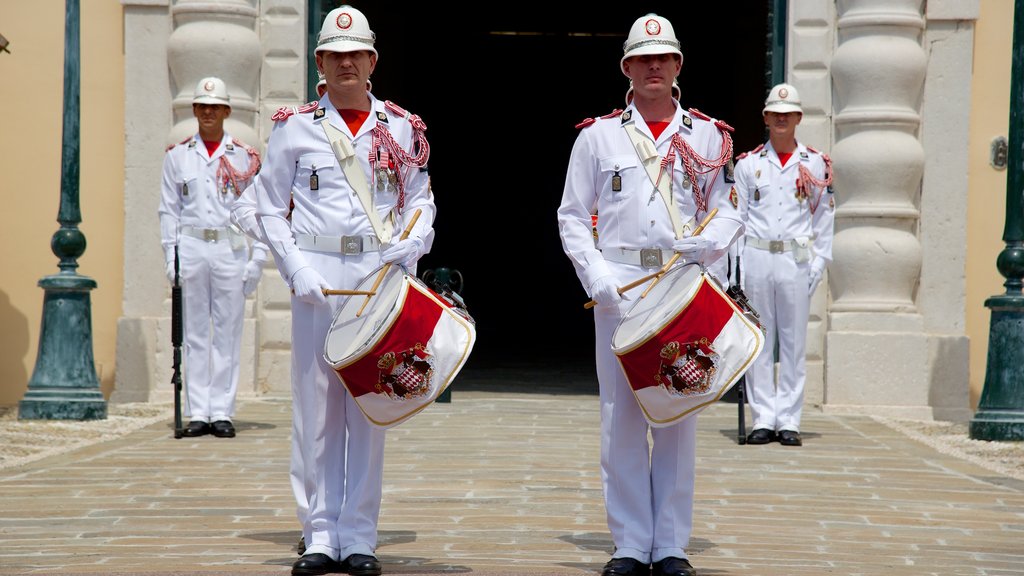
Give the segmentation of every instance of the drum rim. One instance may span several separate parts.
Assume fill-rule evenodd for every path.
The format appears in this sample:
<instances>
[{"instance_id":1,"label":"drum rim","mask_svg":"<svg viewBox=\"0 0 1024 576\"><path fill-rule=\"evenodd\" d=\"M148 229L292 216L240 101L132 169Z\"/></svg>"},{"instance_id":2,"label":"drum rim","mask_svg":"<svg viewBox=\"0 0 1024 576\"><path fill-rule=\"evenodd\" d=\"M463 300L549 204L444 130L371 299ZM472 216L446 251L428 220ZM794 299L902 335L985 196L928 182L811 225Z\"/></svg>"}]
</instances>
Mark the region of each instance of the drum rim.
<instances>
[{"instance_id":1,"label":"drum rim","mask_svg":"<svg viewBox=\"0 0 1024 576\"><path fill-rule=\"evenodd\" d=\"M386 334L390 332L399 316L395 311L402 308L408 296L408 289L409 283L407 279L407 274L403 274L401 281L402 285L399 289L400 293L398 298L395 299L392 310L389 314L386 325L381 333ZM345 358L332 361L328 356L326 339L324 346L324 360L336 370L346 367L366 356L378 339L365 349L354 353ZM338 316L342 310L340 306L328 331L328 340L332 332ZM373 276L376 272L367 276ZM365 280L360 280L360 284Z\"/></svg>"},{"instance_id":2,"label":"drum rim","mask_svg":"<svg viewBox=\"0 0 1024 576\"><path fill-rule=\"evenodd\" d=\"M699 282L696 282L697 288L691 291L688 297L674 314L657 325L657 329L652 332L648 331L642 339L629 345L628 347L617 347L613 345L621 325L621 319L612 335L611 341L612 343L611 349L617 355L627 353L647 342L677 318L690 304L696 296L700 289L700 285L707 281L710 276L704 268L698 268ZM630 309L623 318L624 319L638 306L644 301L639 299ZM694 266L687 264L669 271L669 273L675 270L683 270L690 273L693 270L686 270L686 266ZM731 299L726 295L719 289L718 291L724 295L732 305ZM717 289L718 287L709 282Z\"/></svg>"}]
</instances>

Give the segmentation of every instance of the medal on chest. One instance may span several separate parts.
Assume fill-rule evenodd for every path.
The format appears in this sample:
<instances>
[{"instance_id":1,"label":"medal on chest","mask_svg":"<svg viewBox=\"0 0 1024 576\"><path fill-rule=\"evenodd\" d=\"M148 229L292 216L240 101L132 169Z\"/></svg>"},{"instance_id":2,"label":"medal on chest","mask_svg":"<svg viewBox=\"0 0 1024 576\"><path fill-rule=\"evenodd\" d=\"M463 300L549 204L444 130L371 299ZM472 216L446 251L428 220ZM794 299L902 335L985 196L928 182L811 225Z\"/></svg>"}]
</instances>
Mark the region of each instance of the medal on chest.
<instances>
[{"instance_id":1,"label":"medal on chest","mask_svg":"<svg viewBox=\"0 0 1024 576\"><path fill-rule=\"evenodd\" d=\"M620 192L622 189L622 180L620 175L618 171L618 166L616 166L616 170L611 180L611 188L613 192Z\"/></svg>"},{"instance_id":2,"label":"medal on chest","mask_svg":"<svg viewBox=\"0 0 1024 576\"><path fill-rule=\"evenodd\" d=\"M309 190L315 191L319 189L319 182L318 178L317 169L315 165L312 168L312 172L309 179Z\"/></svg>"}]
</instances>

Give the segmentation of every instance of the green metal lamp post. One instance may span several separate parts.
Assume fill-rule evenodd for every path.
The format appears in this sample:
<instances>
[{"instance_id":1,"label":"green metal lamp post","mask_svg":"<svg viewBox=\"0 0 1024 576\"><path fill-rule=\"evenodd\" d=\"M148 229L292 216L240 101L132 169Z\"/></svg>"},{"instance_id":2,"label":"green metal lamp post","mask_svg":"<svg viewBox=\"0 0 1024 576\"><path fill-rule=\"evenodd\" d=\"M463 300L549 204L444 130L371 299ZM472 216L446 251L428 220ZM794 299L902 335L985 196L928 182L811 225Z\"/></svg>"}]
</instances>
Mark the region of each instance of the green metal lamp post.
<instances>
[{"instance_id":1,"label":"green metal lamp post","mask_svg":"<svg viewBox=\"0 0 1024 576\"><path fill-rule=\"evenodd\" d=\"M1024 0L1015 0L1010 102L1006 218L1003 236L1006 246L997 258L997 268L1005 278L1006 293L988 298L984 305L992 310L985 382L977 411L970 424L970 438L984 440L1009 440L1024 441L1024 293L1024 213L1022 203L1024 187L1024 112L1020 105L1024 96Z\"/></svg>"},{"instance_id":2,"label":"green metal lamp post","mask_svg":"<svg viewBox=\"0 0 1024 576\"><path fill-rule=\"evenodd\" d=\"M36 364L25 395L19 405L19 419L93 420L107 418L107 404L100 390L93 358L90 293L98 284L90 278L77 274L77 259L85 252L86 242L84 235L76 226L81 222L79 196L79 104L80 82L79 41L79 0L66 0L64 102L60 205L57 219L61 226L51 239L51 250L60 258L59 273L42 278L37 284L44 289L42 323Z\"/></svg>"}]
</instances>

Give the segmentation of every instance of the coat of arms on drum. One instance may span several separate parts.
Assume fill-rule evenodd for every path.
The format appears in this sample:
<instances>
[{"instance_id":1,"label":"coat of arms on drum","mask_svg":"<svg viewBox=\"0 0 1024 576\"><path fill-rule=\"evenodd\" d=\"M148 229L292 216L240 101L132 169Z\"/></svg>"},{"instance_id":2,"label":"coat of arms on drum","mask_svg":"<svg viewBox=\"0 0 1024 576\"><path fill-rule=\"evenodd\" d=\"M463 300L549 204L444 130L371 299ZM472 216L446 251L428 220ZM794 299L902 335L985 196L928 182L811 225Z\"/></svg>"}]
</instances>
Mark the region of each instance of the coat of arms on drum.
<instances>
[{"instance_id":1,"label":"coat of arms on drum","mask_svg":"<svg viewBox=\"0 0 1024 576\"><path fill-rule=\"evenodd\" d=\"M397 400L416 398L426 395L430 392L430 382L434 374L434 356L427 352L424 345L417 343L410 349L396 353L391 351L385 353L378 359L377 366L380 370L376 390L385 393L390 397Z\"/></svg>"},{"instance_id":2,"label":"coat of arms on drum","mask_svg":"<svg viewBox=\"0 0 1024 576\"><path fill-rule=\"evenodd\" d=\"M670 342L663 347L660 353L662 359L659 372L656 376L657 383L665 388L669 393L681 396L701 395L709 390L721 357L709 344L707 337L699 340L681 345L677 342Z\"/></svg>"}]
</instances>

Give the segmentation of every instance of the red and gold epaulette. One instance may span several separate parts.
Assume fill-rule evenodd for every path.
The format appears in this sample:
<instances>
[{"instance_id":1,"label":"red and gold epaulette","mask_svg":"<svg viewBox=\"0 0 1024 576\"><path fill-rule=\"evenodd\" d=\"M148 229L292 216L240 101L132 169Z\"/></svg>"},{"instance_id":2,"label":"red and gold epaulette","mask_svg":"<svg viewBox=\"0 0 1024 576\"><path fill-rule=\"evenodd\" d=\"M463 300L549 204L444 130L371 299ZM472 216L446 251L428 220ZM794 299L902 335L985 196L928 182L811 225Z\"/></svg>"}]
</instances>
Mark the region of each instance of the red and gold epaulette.
<instances>
[{"instance_id":1,"label":"red and gold epaulette","mask_svg":"<svg viewBox=\"0 0 1024 576\"><path fill-rule=\"evenodd\" d=\"M708 116L695 108L690 108L689 113L693 116L706 121L711 121L711 117Z\"/></svg>"},{"instance_id":2,"label":"red and gold epaulette","mask_svg":"<svg viewBox=\"0 0 1024 576\"><path fill-rule=\"evenodd\" d=\"M737 156L736 159L737 161L742 159L749 155L758 153L764 148L764 144L762 143L754 149L748 152L745 152Z\"/></svg>"},{"instance_id":3,"label":"red and gold epaulette","mask_svg":"<svg viewBox=\"0 0 1024 576\"><path fill-rule=\"evenodd\" d=\"M400 106L389 100L386 100L384 103L386 109L394 114L398 116L405 117L410 116L410 113Z\"/></svg>"},{"instance_id":4,"label":"red and gold epaulette","mask_svg":"<svg viewBox=\"0 0 1024 576\"><path fill-rule=\"evenodd\" d=\"M807 150L813 153L817 154L821 154L820 152L810 146L805 146Z\"/></svg>"},{"instance_id":5,"label":"red and gold epaulette","mask_svg":"<svg viewBox=\"0 0 1024 576\"><path fill-rule=\"evenodd\" d=\"M725 122L721 120L715 120L714 122L715 126L719 128L722 132L726 131L730 133L734 133L734 128Z\"/></svg>"},{"instance_id":6,"label":"red and gold epaulette","mask_svg":"<svg viewBox=\"0 0 1024 576\"><path fill-rule=\"evenodd\" d=\"M409 112L400 106L389 100L384 101L385 109L395 115L410 121L414 128L421 131L425 131L427 127L420 117L417 115Z\"/></svg>"},{"instance_id":7,"label":"red and gold epaulette","mask_svg":"<svg viewBox=\"0 0 1024 576\"><path fill-rule=\"evenodd\" d=\"M271 120L276 122L286 120L292 115L312 112L318 109L319 105L319 101L313 101L298 107L290 106L279 108L272 117Z\"/></svg>"},{"instance_id":8,"label":"red and gold epaulette","mask_svg":"<svg viewBox=\"0 0 1024 576\"><path fill-rule=\"evenodd\" d=\"M244 149L249 155L254 155L258 157L259 155L258 151L253 147L236 138L232 137L232 141L235 145L240 147Z\"/></svg>"},{"instance_id":9,"label":"red and gold epaulette","mask_svg":"<svg viewBox=\"0 0 1024 576\"><path fill-rule=\"evenodd\" d=\"M192 136L186 138L180 142L176 144L172 144L167 147L165 151L169 151L178 145L181 145L186 143L192 140Z\"/></svg>"},{"instance_id":10,"label":"red and gold epaulette","mask_svg":"<svg viewBox=\"0 0 1024 576\"><path fill-rule=\"evenodd\" d=\"M587 118L579 123L574 128L579 129L585 128L595 123L599 119L607 119L617 117L623 113L623 109L615 109L610 113L605 115L598 118L594 117Z\"/></svg>"}]
</instances>

